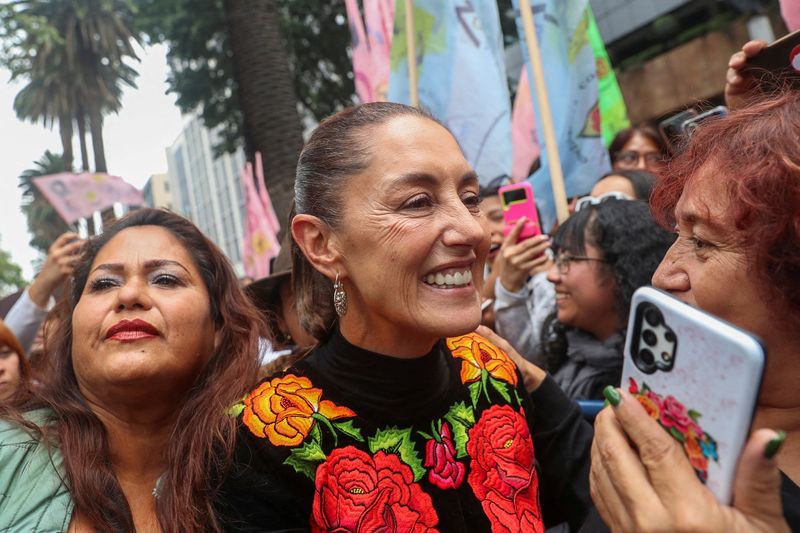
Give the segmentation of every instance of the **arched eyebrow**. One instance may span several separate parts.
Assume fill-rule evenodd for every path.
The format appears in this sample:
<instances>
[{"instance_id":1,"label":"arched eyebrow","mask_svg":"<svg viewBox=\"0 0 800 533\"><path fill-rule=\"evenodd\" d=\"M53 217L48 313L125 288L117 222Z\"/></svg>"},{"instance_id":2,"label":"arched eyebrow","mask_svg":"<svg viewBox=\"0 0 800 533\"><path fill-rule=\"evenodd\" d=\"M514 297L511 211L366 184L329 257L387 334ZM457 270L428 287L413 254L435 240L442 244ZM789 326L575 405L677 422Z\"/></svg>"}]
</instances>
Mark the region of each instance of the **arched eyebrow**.
<instances>
[{"instance_id":1,"label":"arched eyebrow","mask_svg":"<svg viewBox=\"0 0 800 533\"><path fill-rule=\"evenodd\" d=\"M438 185L438 179L432 174L424 172L410 172L399 176L395 179L390 187L392 189L398 189L410 186L426 186L430 187ZM474 170L470 170L463 174L459 180L459 186L472 185L478 185L479 181L478 176Z\"/></svg>"},{"instance_id":2,"label":"arched eyebrow","mask_svg":"<svg viewBox=\"0 0 800 533\"><path fill-rule=\"evenodd\" d=\"M151 271L166 266L176 266L184 270L188 274L192 275L187 268L179 262L177 261L165 259L155 259L146 261L143 265L146 271ZM124 272L125 266L120 263L107 263L105 264L101 264L94 268L91 273L93 273L98 270L115 273L119 273Z\"/></svg>"}]
</instances>

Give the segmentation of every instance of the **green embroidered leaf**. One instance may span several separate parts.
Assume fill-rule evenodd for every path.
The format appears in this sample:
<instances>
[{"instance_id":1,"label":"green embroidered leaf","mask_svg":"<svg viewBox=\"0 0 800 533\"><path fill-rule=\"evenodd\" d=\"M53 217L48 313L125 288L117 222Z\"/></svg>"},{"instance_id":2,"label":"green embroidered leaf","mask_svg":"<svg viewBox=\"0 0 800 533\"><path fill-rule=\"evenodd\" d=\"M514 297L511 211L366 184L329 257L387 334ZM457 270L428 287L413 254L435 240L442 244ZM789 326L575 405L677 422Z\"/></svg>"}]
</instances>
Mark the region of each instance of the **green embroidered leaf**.
<instances>
[{"instance_id":1,"label":"green embroidered leaf","mask_svg":"<svg viewBox=\"0 0 800 533\"><path fill-rule=\"evenodd\" d=\"M318 443L313 440L305 443L302 447L298 448L292 449L284 464L291 466L299 473L304 474L314 481L316 469L319 463L325 461L326 457Z\"/></svg>"},{"instance_id":2,"label":"green embroidered leaf","mask_svg":"<svg viewBox=\"0 0 800 533\"><path fill-rule=\"evenodd\" d=\"M322 435L319 424L314 424L312 427L311 432L311 436L314 441L319 444L321 443Z\"/></svg>"},{"instance_id":3,"label":"green embroidered leaf","mask_svg":"<svg viewBox=\"0 0 800 533\"><path fill-rule=\"evenodd\" d=\"M416 432L426 440L434 440L434 437L424 432L420 431Z\"/></svg>"},{"instance_id":4,"label":"green embroidered leaf","mask_svg":"<svg viewBox=\"0 0 800 533\"><path fill-rule=\"evenodd\" d=\"M642 394L651 390L649 386L648 386L646 382L643 382L642 384L641 393L639 394Z\"/></svg>"},{"instance_id":5,"label":"green embroidered leaf","mask_svg":"<svg viewBox=\"0 0 800 533\"><path fill-rule=\"evenodd\" d=\"M481 370L481 388L487 401L491 406L492 402L489 396L488 389L488 384L487 382L489 378L489 373L485 370Z\"/></svg>"},{"instance_id":6,"label":"green embroidered leaf","mask_svg":"<svg viewBox=\"0 0 800 533\"><path fill-rule=\"evenodd\" d=\"M461 458L467 455L466 446L468 439L468 431L475 423L475 416L474 411L463 402L458 402L452 406L448 412L444 417L450 424L453 431L453 439L457 454L457 458Z\"/></svg>"},{"instance_id":7,"label":"green embroidered leaf","mask_svg":"<svg viewBox=\"0 0 800 533\"><path fill-rule=\"evenodd\" d=\"M400 429L396 427L392 427L376 431L375 436L368 439L368 445L370 452L374 454L381 450L398 455L403 463L410 467L414 475L414 481L420 481L424 476L426 471L411 438L412 432L410 428Z\"/></svg>"},{"instance_id":8,"label":"green embroidered leaf","mask_svg":"<svg viewBox=\"0 0 800 533\"><path fill-rule=\"evenodd\" d=\"M518 407L522 407L523 402L521 396L520 396L518 391L517 388L514 388L513 390L515 398L516 398Z\"/></svg>"},{"instance_id":9,"label":"green embroidered leaf","mask_svg":"<svg viewBox=\"0 0 800 533\"><path fill-rule=\"evenodd\" d=\"M508 392L507 385L503 382L496 379L492 377L489 377L489 381L493 387L503 398L507 403L511 404L511 398Z\"/></svg>"},{"instance_id":10,"label":"green embroidered leaf","mask_svg":"<svg viewBox=\"0 0 800 533\"><path fill-rule=\"evenodd\" d=\"M364 442L364 438L361 434L361 430L353 426L353 420L349 420L342 422L334 422L333 424L336 429L355 440L360 442Z\"/></svg>"},{"instance_id":11,"label":"green embroidered leaf","mask_svg":"<svg viewBox=\"0 0 800 533\"><path fill-rule=\"evenodd\" d=\"M685 441L684 435L674 427L670 427L669 429L669 433L677 440L682 443Z\"/></svg>"},{"instance_id":12,"label":"green embroidered leaf","mask_svg":"<svg viewBox=\"0 0 800 533\"><path fill-rule=\"evenodd\" d=\"M229 409L228 414L232 417L238 417L243 411L245 407L244 402L240 402L235 404Z\"/></svg>"},{"instance_id":13,"label":"green embroidered leaf","mask_svg":"<svg viewBox=\"0 0 800 533\"><path fill-rule=\"evenodd\" d=\"M473 408L477 407L477 402L480 394L481 386L480 382L473 382L468 387Z\"/></svg>"},{"instance_id":14,"label":"green embroidered leaf","mask_svg":"<svg viewBox=\"0 0 800 533\"><path fill-rule=\"evenodd\" d=\"M693 420L696 422L698 422L701 415L700 413L692 409L691 408L688 412L688 416Z\"/></svg>"}]
</instances>

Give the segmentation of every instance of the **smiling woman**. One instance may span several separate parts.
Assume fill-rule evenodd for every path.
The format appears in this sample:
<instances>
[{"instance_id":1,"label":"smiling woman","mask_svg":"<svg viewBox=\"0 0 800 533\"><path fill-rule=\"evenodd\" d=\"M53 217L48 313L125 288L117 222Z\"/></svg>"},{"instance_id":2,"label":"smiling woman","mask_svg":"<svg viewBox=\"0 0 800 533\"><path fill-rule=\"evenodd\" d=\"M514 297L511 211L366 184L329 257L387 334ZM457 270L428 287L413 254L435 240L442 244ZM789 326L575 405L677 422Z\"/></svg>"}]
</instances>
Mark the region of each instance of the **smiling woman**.
<instances>
[{"instance_id":1,"label":"smiling woman","mask_svg":"<svg viewBox=\"0 0 800 533\"><path fill-rule=\"evenodd\" d=\"M0 413L0 523L14 531L220 531L217 505L217 488L231 461L235 435L234 420L225 412L257 378L258 314L241 291L233 271L223 254L188 221L167 211L143 209L124 218L85 247L68 295L61 301L47 330L46 351L50 365L40 387L30 389ZM25 476L14 474L24 468Z\"/></svg>"},{"instance_id":2,"label":"smiling woman","mask_svg":"<svg viewBox=\"0 0 800 533\"><path fill-rule=\"evenodd\" d=\"M321 123L300 155L295 183L296 205L291 225L295 291L300 319L321 343L306 357L284 372L267 378L240 403L241 459L225 487L228 507L236 514L237 527L257 531L309 527L316 531L538 531L568 518L573 525L580 524L588 506L588 429L575 406L567 402L556 385L539 373L527 393L513 360L490 340L474 332L481 319L480 294L490 235L479 206L479 182L450 131L422 111L400 104L378 103L349 108ZM533 405L542 405L533 424Z\"/></svg>"}]
</instances>

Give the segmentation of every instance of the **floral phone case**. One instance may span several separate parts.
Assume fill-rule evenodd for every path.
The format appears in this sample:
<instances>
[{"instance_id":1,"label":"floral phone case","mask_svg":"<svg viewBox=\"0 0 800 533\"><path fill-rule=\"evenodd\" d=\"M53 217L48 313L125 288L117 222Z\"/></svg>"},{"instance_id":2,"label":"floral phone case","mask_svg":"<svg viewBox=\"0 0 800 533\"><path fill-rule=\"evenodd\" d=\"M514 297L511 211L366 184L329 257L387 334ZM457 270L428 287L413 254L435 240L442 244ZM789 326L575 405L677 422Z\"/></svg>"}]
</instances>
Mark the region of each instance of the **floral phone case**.
<instances>
[{"instance_id":1,"label":"floral phone case","mask_svg":"<svg viewBox=\"0 0 800 533\"><path fill-rule=\"evenodd\" d=\"M734 477L739 455L748 435L761 381L766 355L759 339L728 323L679 301L666 293L650 287L642 287L634 293L628 325L621 386L633 394L651 416L682 445L698 476L722 503L730 504Z\"/></svg>"}]
</instances>

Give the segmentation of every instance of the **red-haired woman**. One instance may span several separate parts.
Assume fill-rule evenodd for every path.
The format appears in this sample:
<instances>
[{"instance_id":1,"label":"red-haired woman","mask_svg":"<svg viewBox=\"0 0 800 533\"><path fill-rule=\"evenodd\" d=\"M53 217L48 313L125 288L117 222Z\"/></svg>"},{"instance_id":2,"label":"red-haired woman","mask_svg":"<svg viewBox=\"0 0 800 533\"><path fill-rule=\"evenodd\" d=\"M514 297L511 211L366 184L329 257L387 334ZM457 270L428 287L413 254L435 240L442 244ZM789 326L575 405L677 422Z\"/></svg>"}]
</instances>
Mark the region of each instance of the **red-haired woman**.
<instances>
[{"instance_id":1,"label":"red-haired woman","mask_svg":"<svg viewBox=\"0 0 800 533\"><path fill-rule=\"evenodd\" d=\"M597 419L592 464L592 496L603 518L616 531L777 531L800 530L800 366L797 353L800 336L800 94L794 92L769 98L697 129L686 151L676 158L654 192L650 205L665 224L676 228L678 237L654 276L653 283L686 302L710 312L760 336L770 353L753 422L754 432L740 459L732 507L721 506L698 480L679 446L664 432L625 391L610 390L607 396L616 407L603 411ZM781 433L766 428L782 428Z\"/></svg>"},{"instance_id":2,"label":"red-haired woman","mask_svg":"<svg viewBox=\"0 0 800 533\"><path fill-rule=\"evenodd\" d=\"M29 381L31 376L30 368L26 359L24 350L11 330L0 319L0 401L4 401L13 396L20 384Z\"/></svg>"},{"instance_id":3,"label":"red-haired woman","mask_svg":"<svg viewBox=\"0 0 800 533\"><path fill-rule=\"evenodd\" d=\"M144 209L132 213L86 246L67 297L60 304L46 343L52 366L42 385L3 410L0 428L0 524L8 531L219 531L223 529L217 508L218 485L232 460L236 423L226 410L257 380L258 313L243 294L228 260L191 222L167 211Z\"/></svg>"}]
</instances>

